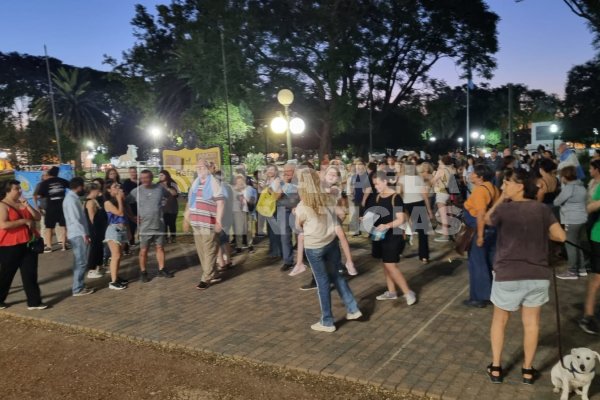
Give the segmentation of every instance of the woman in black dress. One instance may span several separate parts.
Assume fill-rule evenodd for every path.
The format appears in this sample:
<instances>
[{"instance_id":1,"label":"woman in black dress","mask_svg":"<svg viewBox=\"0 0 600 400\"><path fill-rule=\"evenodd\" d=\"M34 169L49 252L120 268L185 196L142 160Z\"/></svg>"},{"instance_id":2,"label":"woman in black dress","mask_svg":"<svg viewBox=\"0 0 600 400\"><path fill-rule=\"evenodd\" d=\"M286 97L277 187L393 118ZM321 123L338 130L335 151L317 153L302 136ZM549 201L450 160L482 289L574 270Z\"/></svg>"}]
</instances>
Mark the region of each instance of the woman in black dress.
<instances>
[{"instance_id":1,"label":"woman in black dress","mask_svg":"<svg viewBox=\"0 0 600 400\"><path fill-rule=\"evenodd\" d=\"M377 300L394 300L398 298L396 287L401 289L408 305L414 305L417 300L416 295L410 288L404 276L398 268L398 263L405 244L404 237L400 227L407 221L403 209L404 205L402 199L388 183L388 178L385 172L379 171L374 176L373 181L377 194L372 197L367 212L371 212L377 216L372 233L372 257L383 260L384 271L388 290L377 298Z\"/></svg>"}]
</instances>

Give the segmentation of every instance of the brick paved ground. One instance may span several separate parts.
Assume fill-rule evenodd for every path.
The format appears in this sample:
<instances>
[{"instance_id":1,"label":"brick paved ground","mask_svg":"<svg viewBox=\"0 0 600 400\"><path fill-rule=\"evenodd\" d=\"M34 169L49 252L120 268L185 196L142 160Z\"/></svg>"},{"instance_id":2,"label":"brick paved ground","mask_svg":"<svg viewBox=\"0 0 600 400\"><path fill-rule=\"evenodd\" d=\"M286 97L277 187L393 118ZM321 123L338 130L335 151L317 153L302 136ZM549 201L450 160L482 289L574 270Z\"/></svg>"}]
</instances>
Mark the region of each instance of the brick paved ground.
<instances>
[{"instance_id":1,"label":"brick paved ground","mask_svg":"<svg viewBox=\"0 0 600 400\"><path fill-rule=\"evenodd\" d=\"M369 383L400 391L446 399L555 399L549 380L549 370L557 360L553 308L547 305L542 313L543 325L536 366L544 372L542 379L531 388L520 384L521 342L522 333L518 314L509 322L504 361L508 376L503 385L490 385L484 371L491 358L488 337L491 309L473 309L464 307L461 302L468 294L468 275L465 260L457 259L449 262L449 252L437 246L432 263L423 267L415 257L415 248L408 248L401 264L411 286L419 294L419 303L409 308L404 302L376 302L375 297L385 289L382 268L370 258L368 242L364 239L351 239L360 275L351 281L351 286L366 317L364 321L344 321L345 311L337 295L333 294L334 313L338 321L338 332L331 334L312 332L309 326L319 319L319 309L315 291L299 291L299 286L309 280L308 273L292 278L279 271L280 263L270 263L266 256L265 242L259 246L256 254L236 257L237 268L232 271L230 279L203 292L194 289L200 277L200 269L192 244L184 244L183 240L167 247L168 267L178 270L175 279L155 279L148 283L132 282L127 290L119 292L106 289L107 278L89 281L89 286L99 289L94 295L77 298L70 297L71 273L71 253L56 252L40 256L40 282L45 301L54 307L44 311L27 311L20 281L16 279L7 302L11 305L5 312L126 336L262 362L266 364ZM600 350L600 339L582 333L574 323L581 311L585 280L559 282L565 348L584 346ZM136 258L127 257L124 277L137 279ZM600 399L600 385L592 386L592 398ZM150 263L149 270L155 270L155 263Z\"/></svg>"}]
</instances>

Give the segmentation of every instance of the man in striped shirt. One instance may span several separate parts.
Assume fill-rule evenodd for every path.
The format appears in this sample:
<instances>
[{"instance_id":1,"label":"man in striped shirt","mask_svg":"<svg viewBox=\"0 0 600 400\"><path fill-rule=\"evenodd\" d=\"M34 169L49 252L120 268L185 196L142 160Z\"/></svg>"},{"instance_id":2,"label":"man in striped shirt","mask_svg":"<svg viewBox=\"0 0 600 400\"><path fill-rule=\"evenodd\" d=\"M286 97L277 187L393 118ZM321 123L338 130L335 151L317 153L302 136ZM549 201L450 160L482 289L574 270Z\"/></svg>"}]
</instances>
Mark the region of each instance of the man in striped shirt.
<instances>
[{"instance_id":1,"label":"man in striped shirt","mask_svg":"<svg viewBox=\"0 0 600 400\"><path fill-rule=\"evenodd\" d=\"M216 261L218 246L218 236L222 229L224 206L224 199L220 184L210 173L210 162L200 159L197 164L197 170L198 176L191 185L188 196L188 202L184 215L183 231L189 231L191 226L193 231L195 244L203 272L202 277L197 289L202 290L206 289L212 284L220 282L221 278L216 273Z\"/></svg>"}]
</instances>

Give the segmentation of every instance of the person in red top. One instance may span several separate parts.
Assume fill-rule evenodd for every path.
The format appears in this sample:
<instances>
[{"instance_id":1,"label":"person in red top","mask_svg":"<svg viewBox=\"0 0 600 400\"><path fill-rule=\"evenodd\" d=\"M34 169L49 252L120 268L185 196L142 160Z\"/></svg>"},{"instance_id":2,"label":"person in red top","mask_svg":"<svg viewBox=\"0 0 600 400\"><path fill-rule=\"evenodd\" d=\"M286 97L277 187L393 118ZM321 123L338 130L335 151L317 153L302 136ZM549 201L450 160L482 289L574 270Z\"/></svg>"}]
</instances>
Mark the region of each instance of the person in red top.
<instances>
[{"instance_id":1,"label":"person in red top","mask_svg":"<svg viewBox=\"0 0 600 400\"><path fill-rule=\"evenodd\" d=\"M20 269L23 286L25 291L29 310L44 309L48 306L42 303L40 289L37 281L38 255L26 248L31 234L35 234L35 221L39 221L41 217L40 213L23 198L19 180L7 180L0 189L0 310L7 307L5 301L17 270Z\"/></svg>"}]
</instances>

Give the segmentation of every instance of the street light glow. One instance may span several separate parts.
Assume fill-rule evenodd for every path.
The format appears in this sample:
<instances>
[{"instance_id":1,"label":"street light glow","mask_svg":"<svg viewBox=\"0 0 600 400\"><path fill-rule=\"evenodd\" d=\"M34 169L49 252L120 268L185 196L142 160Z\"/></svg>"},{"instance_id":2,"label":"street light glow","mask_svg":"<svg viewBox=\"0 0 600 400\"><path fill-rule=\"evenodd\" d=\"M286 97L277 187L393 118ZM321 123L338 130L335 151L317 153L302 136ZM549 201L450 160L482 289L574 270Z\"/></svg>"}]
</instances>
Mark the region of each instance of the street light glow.
<instances>
[{"instance_id":1,"label":"street light glow","mask_svg":"<svg viewBox=\"0 0 600 400\"><path fill-rule=\"evenodd\" d=\"M479 132L475 131L474 130L471 134L471 136L473 139L477 139L479 136Z\"/></svg>"},{"instance_id":2,"label":"street light glow","mask_svg":"<svg viewBox=\"0 0 600 400\"><path fill-rule=\"evenodd\" d=\"M559 128L557 124L554 123L550 125L549 129L551 133L557 133Z\"/></svg>"},{"instance_id":3,"label":"street light glow","mask_svg":"<svg viewBox=\"0 0 600 400\"><path fill-rule=\"evenodd\" d=\"M272 131L278 134L281 134L287 131L287 122L285 118L281 116L279 116L274 118L271 122L271 127Z\"/></svg>"},{"instance_id":4,"label":"street light glow","mask_svg":"<svg viewBox=\"0 0 600 400\"><path fill-rule=\"evenodd\" d=\"M149 128L149 132L151 136L155 139L157 139L161 134L161 129L157 126L153 126Z\"/></svg>"},{"instance_id":5,"label":"street light glow","mask_svg":"<svg viewBox=\"0 0 600 400\"><path fill-rule=\"evenodd\" d=\"M86 144L88 148L93 149L95 146L94 142L90 140L86 142Z\"/></svg>"},{"instance_id":6,"label":"street light glow","mask_svg":"<svg viewBox=\"0 0 600 400\"><path fill-rule=\"evenodd\" d=\"M436 141L436 137L433 136L428 139L432 142L435 142Z\"/></svg>"},{"instance_id":7,"label":"street light glow","mask_svg":"<svg viewBox=\"0 0 600 400\"><path fill-rule=\"evenodd\" d=\"M457 139L459 143L463 143L463 139L464 138L460 137Z\"/></svg>"},{"instance_id":8,"label":"street light glow","mask_svg":"<svg viewBox=\"0 0 600 400\"><path fill-rule=\"evenodd\" d=\"M296 134L300 134L304 132L305 128L305 124L303 120L301 118L295 117L290 120L289 128L290 128L291 133Z\"/></svg>"},{"instance_id":9,"label":"street light glow","mask_svg":"<svg viewBox=\"0 0 600 400\"><path fill-rule=\"evenodd\" d=\"M484 139L485 141L485 134L484 136L483 134L479 136L479 139L483 141Z\"/></svg>"}]
</instances>

